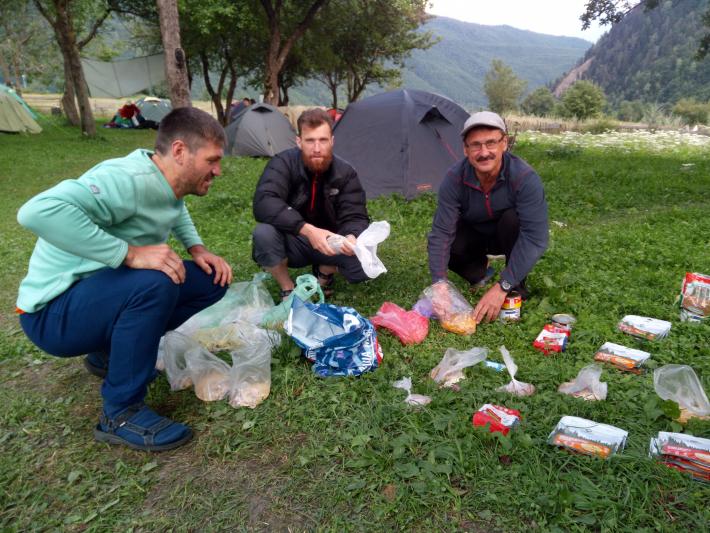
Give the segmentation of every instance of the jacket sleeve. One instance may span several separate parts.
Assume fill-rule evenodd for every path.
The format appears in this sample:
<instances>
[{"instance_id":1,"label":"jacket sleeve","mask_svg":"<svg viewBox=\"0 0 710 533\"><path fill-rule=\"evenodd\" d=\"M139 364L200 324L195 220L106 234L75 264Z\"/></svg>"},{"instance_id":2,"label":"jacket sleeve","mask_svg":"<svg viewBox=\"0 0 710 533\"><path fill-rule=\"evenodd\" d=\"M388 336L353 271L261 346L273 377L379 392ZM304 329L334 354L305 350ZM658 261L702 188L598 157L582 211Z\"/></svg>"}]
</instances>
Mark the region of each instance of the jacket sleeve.
<instances>
[{"instance_id":1,"label":"jacket sleeve","mask_svg":"<svg viewBox=\"0 0 710 533\"><path fill-rule=\"evenodd\" d=\"M253 212L255 221L272 225L280 231L286 233L297 234L305 223L301 214L287 203L290 189L290 171L287 163L281 155L276 155L269 161L260 178L256 188L253 203Z\"/></svg>"},{"instance_id":2,"label":"jacket sleeve","mask_svg":"<svg viewBox=\"0 0 710 533\"><path fill-rule=\"evenodd\" d=\"M432 228L428 238L428 252L430 273L433 282L448 278L448 267L451 246L455 238L457 225L461 214L461 201L456 172L452 169L447 174L439 189L437 208L433 219Z\"/></svg>"},{"instance_id":3,"label":"jacket sleeve","mask_svg":"<svg viewBox=\"0 0 710 533\"><path fill-rule=\"evenodd\" d=\"M342 189L338 194L338 201L336 205L337 228L337 232L342 235L352 235L357 237L369 226L369 217L366 204L366 195L355 170L349 169Z\"/></svg>"},{"instance_id":4,"label":"jacket sleeve","mask_svg":"<svg viewBox=\"0 0 710 533\"><path fill-rule=\"evenodd\" d=\"M88 185L77 180L66 180L32 198L19 209L17 219L20 224L54 246L66 252L116 268L122 264L128 249L128 243L121 239L108 233L104 228L120 222L133 215L135 208L135 190L131 188L131 182L123 183L119 192L117 183L109 180L101 184L104 189L115 188L107 194L93 192Z\"/></svg>"},{"instance_id":5,"label":"jacket sleeve","mask_svg":"<svg viewBox=\"0 0 710 533\"><path fill-rule=\"evenodd\" d=\"M541 179L532 169L528 169L528 173L521 180L521 184L515 195L515 206L519 221L519 233L518 238L513 248L507 265L500 275L501 279L507 280L514 286L518 285L529 273L547 248L549 239L547 205Z\"/></svg>"},{"instance_id":6,"label":"jacket sleeve","mask_svg":"<svg viewBox=\"0 0 710 533\"><path fill-rule=\"evenodd\" d=\"M203 243L195 227L187 208L183 203L182 209L179 218L173 226L172 231L175 236L182 244L186 250L196 245L202 245Z\"/></svg>"}]
</instances>

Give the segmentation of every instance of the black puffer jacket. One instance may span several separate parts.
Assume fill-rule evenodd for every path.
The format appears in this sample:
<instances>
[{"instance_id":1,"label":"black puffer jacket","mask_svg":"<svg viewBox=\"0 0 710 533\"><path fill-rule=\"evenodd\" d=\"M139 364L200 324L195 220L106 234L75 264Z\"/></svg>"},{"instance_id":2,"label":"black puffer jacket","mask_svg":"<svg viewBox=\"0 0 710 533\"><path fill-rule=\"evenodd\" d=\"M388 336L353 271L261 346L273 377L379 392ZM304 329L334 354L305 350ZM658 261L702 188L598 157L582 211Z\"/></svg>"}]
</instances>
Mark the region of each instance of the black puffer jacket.
<instances>
[{"instance_id":1,"label":"black puffer jacket","mask_svg":"<svg viewBox=\"0 0 710 533\"><path fill-rule=\"evenodd\" d=\"M263 172L257 185L253 202L253 213L257 222L270 224L285 233L297 234L306 222L304 218L311 198L310 179L303 162L300 148L293 148L279 153L270 160ZM370 224L366 206L366 196L355 171L348 163L334 155L330 168L323 175L324 212L321 219L325 221L325 229L343 235L351 234L357 237Z\"/></svg>"}]
</instances>

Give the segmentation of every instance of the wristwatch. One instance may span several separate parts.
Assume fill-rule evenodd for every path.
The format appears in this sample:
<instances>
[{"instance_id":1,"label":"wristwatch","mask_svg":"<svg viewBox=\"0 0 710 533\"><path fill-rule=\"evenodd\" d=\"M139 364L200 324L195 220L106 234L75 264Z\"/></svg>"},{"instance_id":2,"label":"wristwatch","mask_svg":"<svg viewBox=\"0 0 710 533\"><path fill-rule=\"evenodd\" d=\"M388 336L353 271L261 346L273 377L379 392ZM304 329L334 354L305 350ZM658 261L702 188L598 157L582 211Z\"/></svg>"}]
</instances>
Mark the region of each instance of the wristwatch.
<instances>
[{"instance_id":1,"label":"wristwatch","mask_svg":"<svg viewBox=\"0 0 710 533\"><path fill-rule=\"evenodd\" d=\"M504 292L509 293L513 288L512 284L508 281L504 279L502 279L498 282L501 288Z\"/></svg>"}]
</instances>

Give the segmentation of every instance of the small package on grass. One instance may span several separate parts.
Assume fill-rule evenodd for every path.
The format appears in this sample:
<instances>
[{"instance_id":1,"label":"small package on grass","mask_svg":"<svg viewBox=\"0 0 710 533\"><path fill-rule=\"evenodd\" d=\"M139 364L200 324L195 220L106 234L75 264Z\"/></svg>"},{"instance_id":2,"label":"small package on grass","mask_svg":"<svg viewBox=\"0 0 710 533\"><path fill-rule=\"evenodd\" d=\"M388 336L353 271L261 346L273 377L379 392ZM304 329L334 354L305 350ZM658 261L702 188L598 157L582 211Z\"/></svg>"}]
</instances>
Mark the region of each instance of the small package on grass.
<instances>
[{"instance_id":1,"label":"small package on grass","mask_svg":"<svg viewBox=\"0 0 710 533\"><path fill-rule=\"evenodd\" d=\"M681 410L680 422L684 423L690 418L698 418L705 419L710 417L710 403L700 381L695 372L690 366L684 365L671 364L655 369L654 374L654 388L659 397L665 400L671 400L677 403Z\"/></svg>"},{"instance_id":2,"label":"small package on grass","mask_svg":"<svg viewBox=\"0 0 710 533\"><path fill-rule=\"evenodd\" d=\"M295 298L285 325L285 331L303 350L304 356L313 363L313 372L322 377L357 375L376 369L381 362L383 357L374 326L354 309L349 307L341 307L329 304L311 304Z\"/></svg>"},{"instance_id":3,"label":"small package on grass","mask_svg":"<svg viewBox=\"0 0 710 533\"><path fill-rule=\"evenodd\" d=\"M650 353L640 350L630 348L610 342L606 342L599 348L594 357L595 361L607 362L619 369L637 374L640 374L642 365L650 358Z\"/></svg>"},{"instance_id":4,"label":"small package on grass","mask_svg":"<svg viewBox=\"0 0 710 533\"><path fill-rule=\"evenodd\" d=\"M430 301L434 316L439 319L443 328L452 332L464 335L469 335L475 333L477 324L473 316L473 309L470 305L454 285L447 280L441 280L424 289L422 296Z\"/></svg>"},{"instance_id":5,"label":"small package on grass","mask_svg":"<svg viewBox=\"0 0 710 533\"><path fill-rule=\"evenodd\" d=\"M421 343L426 338L429 328L429 322L427 318L415 311L407 311L391 302L384 302L375 316L371 317L370 320L376 327L381 327L389 330L405 345Z\"/></svg>"},{"instance_id":6,"label":"small package on grass","mask_svg":"<svg viewBox=\"0 0 710 533\"><path fill-rule=\"evenodd\" d=\"M623 450L628 436L628 432L614 426L598 423L594 421L572 416L563 416L548 438L548 443L557 446L582 454L600 457L606 459L612 455Z\"/></svg>"},{"instance_id":7,"label":"small package on grass","mask_svg":"<svg viewBox=\"0 0 710 533\"><path fill-rule=\"evenodd\" d=\"M671 328L671 323L667 321L646 317L634 315L627 315L618 323L618 330L635 337L653 341L665 338L668 334Z\"/></svg>"},{"instance_id":8,"label":"small package on grass","mask_svg":"<svg viewBox=\"0 0 710 533\"><path fill-rule=\"evenodd\" d=\"M377 277L381 274L388 271L377 255L377 246L389 236L390 232L390 226L388 222L384 221L374 222L357 237L354 249L356 256L360 262L364 272L368 277L372 279Z\"/></svg>"},{"instance_id":9,"label":"small package on grass","mask_svg":"<svg viewBox=\"0 0 710 533\"><path fill-rule=\"evenodd\" d=\"M393 387L401 389L407 391L407 396L404 401L406 403L412 405L418 406L422 406L426 405L430 403L432 399L428 396L419 394L411 394L412 384L411 377L405 377L393 383Z\"/></svg>"},{"instance_id":10,"label":"small package on grass","mask_svg":"<svg viewBox=\"0 0 710 533\"><path fill-rule=\"evenodd\" d=\"M682 284L680 298L680 319L684 321L699 322L706 320L710 313L710 276L704 274L687 272Z\"/></svg>"},{"instance_id":11,"label":"small package on grass","mask_svg":"<svg viewBox=\"0 0 710 533\"><path fill-rule=\"evenodd\" d=\"M588 365L580 370L576 378L572 381L561 384L558 389L559 392L568 395L590 401L599 400L605 400L607 396L608 383L600 381L602 369L596 365Z\"/></svg>"},{"instance_id":12,"label":"small package on grass","mask_svg":"<svg viewBox=\"0 0 710 533\"><path fill-rule=\"evenodd\" d=\"M695 479L710 483L710 439L697 437L688 434L665 432L659 432L657 437L651 438L649 450L650 456L659 460L667 466L690 475Z\"/></svg>"},{"instance_id":13,"label":"small package on grass","mask_svg":"<svg viewBox=\"0 0 710 533\"><path fill-rule=\"evenodd\" d=\"M474 426L484 427L488 425L490 433L499 432L506 436L511 429L515 428L519 423L521 419L521 413L517 410L498 405L490 404L484 404L478 411L474 413L472 420Z\"/></svg>"},{"instance_id":14,"label":"small package on grass","mask_svg":"<svg viewBox=\"0 0 710 533\"><path fill-rule=\"evenodd\" d=\"M465 378L463 369L474 365L486 359L488 352L487 348L475 347L466 351L459 351L452 348L447 349L442 359L437 366L431 370L430 377L442 387L450 387Z\"/></svg>"},{"instance_id":15,"label":"small package on grass","mask_svg":"<svg viewBox=\"0 0 710 533\"><path fill-rule=\"evenodd\" d=\"M533 395L535 391L534 385L518 381L515 378L518 368L509 352L505 346L500 346L499 349L502 355L506 367L511 377L511 381L507 384L496 389L499 392L506 392L521 397Z\"/></svg>"},{"instance_id":16,"label":"small package on grass","mask_svg":"<svg viewBox=\"0 0 710 533\"><path fill-rule=\"evenodd\" d=\"M565 351L567 346L570 334L570 329L562 326L550 324L546 324L533 342L533 347L547 355L553 352L557 353Z\"/></svg>"}]
</instances>

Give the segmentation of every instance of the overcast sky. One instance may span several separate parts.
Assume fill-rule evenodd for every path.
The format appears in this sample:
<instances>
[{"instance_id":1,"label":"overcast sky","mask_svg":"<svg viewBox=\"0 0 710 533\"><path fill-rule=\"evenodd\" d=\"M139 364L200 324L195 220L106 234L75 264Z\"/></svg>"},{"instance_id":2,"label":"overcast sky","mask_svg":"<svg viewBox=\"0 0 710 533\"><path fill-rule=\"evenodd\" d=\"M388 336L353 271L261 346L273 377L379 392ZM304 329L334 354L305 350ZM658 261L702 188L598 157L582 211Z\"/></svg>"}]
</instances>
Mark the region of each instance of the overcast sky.
<instances>
[{"instance_id":1,"label":"overcast sky","mask_svg":"<svg viewBox=\"0 0 710 533\"><path fill-rule=\"evenodd\" d=\"M485 25L507 25L517 28L546 34L578 37L594 42L609 28L601 28L596 24L586 31L582 31L579 18L584 11L587 0L429 0L433 6L427 11L432 14Z\"/></svg>"}]
</instances>

